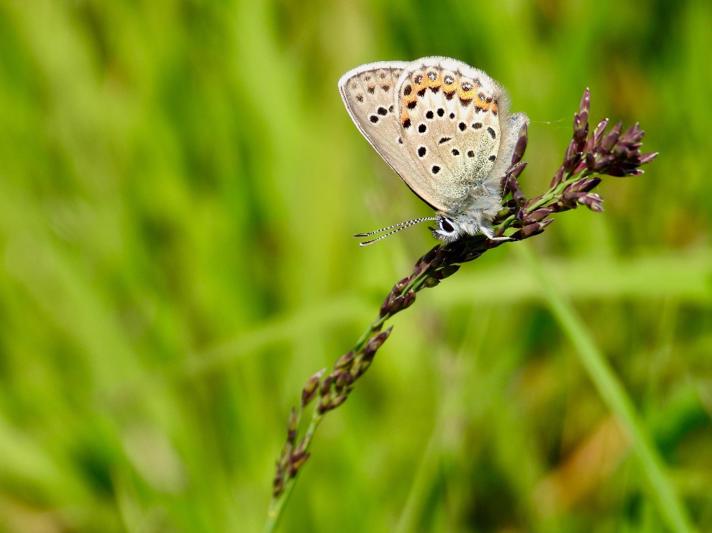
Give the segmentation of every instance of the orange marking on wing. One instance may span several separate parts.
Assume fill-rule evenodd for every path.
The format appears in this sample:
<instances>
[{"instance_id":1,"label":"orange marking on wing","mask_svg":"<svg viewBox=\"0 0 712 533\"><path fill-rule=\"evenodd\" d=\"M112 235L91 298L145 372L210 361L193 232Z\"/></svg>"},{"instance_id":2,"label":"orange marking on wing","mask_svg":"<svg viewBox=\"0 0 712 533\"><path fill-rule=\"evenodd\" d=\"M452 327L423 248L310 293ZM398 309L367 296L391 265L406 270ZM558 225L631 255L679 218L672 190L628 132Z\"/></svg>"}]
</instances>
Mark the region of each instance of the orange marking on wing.
<instances>
[{"instance_id":1,"label":"orange marking on wing","mask_svg":"<svg viewBox=\"0 0 712 533\"><path fill-rule=\"evenodd\" d=\"M458 95L461 100L465 100L469 101L473 99L475 95L475 87L473 83L468 80L464 80L458 85L457 89ZM469 88L464 88L463 85L467 85L467 83Z\"/></svg>"},{"instance_id":2,"label":"orange marking on wing","mask_svg":"<svg viewBox=\"0 0 712 533\"><path fill-rule=\"evenodd\" d=\"M448 71L441 73L442 81L442 87L443 93L450 97L456 92L457 88L457 82L454 74Z\"/></svg>"},{"instance_id":3,"label":"orange marking on wing","mask_svg":"<svg viewBox=\"0 0 712 533\"><path fill-rule=\"evenodd\" d=\"M414 107L414 105L418 98L417 93L414 92L410 94L411 95L401 97L401 107L406 107L410 108Z\"/></svg>"},{"instance_id":4,"label":"orange marking on wing","mask_svg":"<svg viewBox=\"0 0 712 533\"><path fill-rule=\"evenodd\" d=\"M424 72L419 71L414 73L411 79L413 84L413 92L417 94L420 91L427 88L428 79Z\"/></svg>"},{"instance_id":5,"label":"orange marking on wing","mask_svg":"<svg viewBox=\"0 0 712 533\"><path fill-rule=\"evenodd\" d=\"M434 88L442 86L442 80L441 76L439 72L435 70L430 70L425 77L425 81L428 88Z\"/></svg>"},{"instance_id":6,"label":"orange marking on wing","mask_svg":"<svg viewBox=\"0 0 712 533\"><path fill-rule=\"evenodd\" d=\"M498 110L498 105L496 99L494 102L492 96L488 96L482 93L479 93L476 98L475 105L484 111L492 111L496 114Z\"/></svg>"}]
</instances>

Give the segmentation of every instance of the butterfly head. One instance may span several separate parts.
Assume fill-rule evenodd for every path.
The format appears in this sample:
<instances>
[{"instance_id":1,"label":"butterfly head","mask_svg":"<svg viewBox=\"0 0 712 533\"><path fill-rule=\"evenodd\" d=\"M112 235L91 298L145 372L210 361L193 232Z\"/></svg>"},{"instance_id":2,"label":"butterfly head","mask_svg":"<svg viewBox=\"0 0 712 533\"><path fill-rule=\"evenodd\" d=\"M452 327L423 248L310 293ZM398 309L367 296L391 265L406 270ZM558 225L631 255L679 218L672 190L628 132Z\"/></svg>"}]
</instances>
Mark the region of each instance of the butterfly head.
<instances>
[{"instance_id":1,"label":"butterfly head","mask_svg":"<svg viewBox=\"0 0 712 533\"><path fill-rule=\"evenodd\" d=\"M494 238L491 221L494 214L480 211L451 214L438 213L436 217L436 226L431 228L434 237L447 243L453 242L465 236L473 236L481 234L488 238Z\"/></svg>"}]
</instances>

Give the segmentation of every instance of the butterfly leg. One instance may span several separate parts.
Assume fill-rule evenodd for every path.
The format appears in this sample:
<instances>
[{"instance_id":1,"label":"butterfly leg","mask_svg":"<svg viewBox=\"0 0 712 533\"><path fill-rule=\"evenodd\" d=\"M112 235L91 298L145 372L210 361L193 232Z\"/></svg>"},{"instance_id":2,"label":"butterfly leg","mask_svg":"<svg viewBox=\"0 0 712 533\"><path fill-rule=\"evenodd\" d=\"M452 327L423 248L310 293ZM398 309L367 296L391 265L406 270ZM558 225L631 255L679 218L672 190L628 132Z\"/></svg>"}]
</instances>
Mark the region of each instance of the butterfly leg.
<instances>
[{"instance_id":1,"label":"butterfly leg","mask_svg":"<svg viewBox=\"0 0 712 533\"><path fill-rule=\"evenodd\" d=\"M482 234L490 240L495 241L499 241L503 242L513 240L509 237L505 236L495 236L491 228L482 226L478 229Z\"/></svg>"}]
</instances>

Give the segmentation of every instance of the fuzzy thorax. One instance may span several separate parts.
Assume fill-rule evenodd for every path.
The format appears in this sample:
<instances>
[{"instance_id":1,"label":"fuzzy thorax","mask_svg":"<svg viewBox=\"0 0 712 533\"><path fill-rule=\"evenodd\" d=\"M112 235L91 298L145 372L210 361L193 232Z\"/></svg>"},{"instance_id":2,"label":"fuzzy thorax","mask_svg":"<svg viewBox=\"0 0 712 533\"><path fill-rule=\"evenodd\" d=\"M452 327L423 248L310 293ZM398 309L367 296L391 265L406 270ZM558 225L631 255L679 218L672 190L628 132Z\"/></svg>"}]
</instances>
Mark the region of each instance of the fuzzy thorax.
<instances>
[{"instance_id":1,"label":"fuzzy thorax","mask_svg":"<svg viewBox=\"0 0 712 533\"><path fill-rule=\"evenodd\" d=\"M439 212L437 227L432 231L435 237L446 242L452 242L467 235L471 236L482 234L490 238L493 236L492 221L501 208L502 195L499 186L491 182L475 186L469 193L467 199L462 203L460 208L447 213Z\"/></svg>"}]
</instances>

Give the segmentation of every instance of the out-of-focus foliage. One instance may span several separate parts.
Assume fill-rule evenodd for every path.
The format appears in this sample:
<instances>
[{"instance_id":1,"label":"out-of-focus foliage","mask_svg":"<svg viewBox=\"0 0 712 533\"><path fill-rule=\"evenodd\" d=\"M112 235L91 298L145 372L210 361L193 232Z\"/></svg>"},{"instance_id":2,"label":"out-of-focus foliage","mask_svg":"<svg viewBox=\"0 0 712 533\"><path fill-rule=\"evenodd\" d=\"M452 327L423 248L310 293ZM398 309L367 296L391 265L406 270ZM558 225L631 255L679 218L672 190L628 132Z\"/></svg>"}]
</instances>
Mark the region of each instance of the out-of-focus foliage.
<instances>
[{"instance_id":1,"label":"out-of-focus foliage","mask_svg":"<svg viewBox=\"0 0 712 533\"><path fill-rule=\"evenodd\" d=\"M340 73L367 61L448 54L483 69L509 89L513 108L532 117L522 186L529 195L542 191L562 157L580 93L591 86L593 122L604 116L643 124L647 149L662 152L643 177L603 185L606 213L575 212L562 218L535 242L537 251L616 370L667 464L670 480L701 531L712 530L712 181L709 177L712 7L706 2L520 1L494 2L182 2L2 1L0 8L0 532L249 532L261 529L288 411L308 374L331 363L369 323L384 293L433 242L423 227L368 249L358 249L350 234L429 212L385 166L352 126L335 89ZM281 525L285 532L527 531L558 532L665 531L625 435L602 401L540 298L540 289L518 254L506 245L488 254L421 298L419 305L398 317L392 337L346 405L324 423Z\"/></svg>"}]
</instances>

